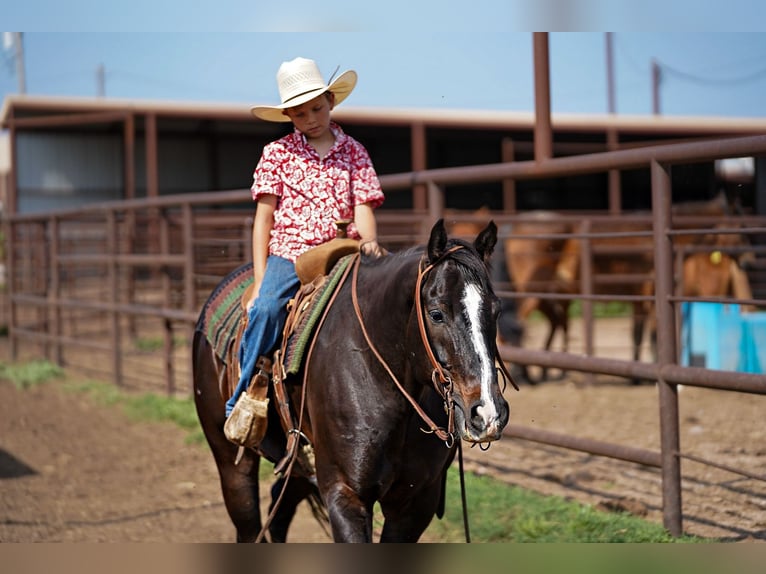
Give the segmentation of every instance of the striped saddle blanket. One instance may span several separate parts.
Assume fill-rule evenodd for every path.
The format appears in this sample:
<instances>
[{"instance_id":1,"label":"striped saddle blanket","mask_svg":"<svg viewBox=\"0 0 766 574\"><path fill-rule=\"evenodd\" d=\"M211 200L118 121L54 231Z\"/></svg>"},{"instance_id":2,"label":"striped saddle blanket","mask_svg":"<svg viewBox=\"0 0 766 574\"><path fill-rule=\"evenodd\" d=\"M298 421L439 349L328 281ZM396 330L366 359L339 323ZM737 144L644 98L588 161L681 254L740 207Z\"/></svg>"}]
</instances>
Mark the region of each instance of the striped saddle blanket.
<instances>
[{"instance_id":1,"label":"striped saddle blanket","mask_svg":"<svg viewBox=\"0 0 766 574\"><path fill-rule=\"evenodd\" d=\"M231 354L231 346L237 337L239 328L243 325L246 317L241 301L243 295L253 282L252 263L248 263L239 267L227 275L216 288L207 301L202 311L195 330L204 333L208 341L213 347L218 358L227 364L232 357L236 360L237 353Z\"/></svg>"},{"instance_id":2,"label":"striped saddle blanket","mask_svg":"<svg viewBox=\"0 0 766 574\"><path fill-rule=\"evenodd\" d=\"M246 322L246 317L241 300L245 292L253 284L252 264L248 263L239 267L226 276L211 294L202 311L196 329L204 334L220 360L228 365L238 359L238 349L233 348L234 344L239 341ZM286 332L287 342L282 359L285 373L289 375L297 374L301 367L304 355L320 317L353 257L349 255L338 260L326 277L321 280L301 287L297 295L288 305L289 313Z\"/></svg>"}]
</instances>

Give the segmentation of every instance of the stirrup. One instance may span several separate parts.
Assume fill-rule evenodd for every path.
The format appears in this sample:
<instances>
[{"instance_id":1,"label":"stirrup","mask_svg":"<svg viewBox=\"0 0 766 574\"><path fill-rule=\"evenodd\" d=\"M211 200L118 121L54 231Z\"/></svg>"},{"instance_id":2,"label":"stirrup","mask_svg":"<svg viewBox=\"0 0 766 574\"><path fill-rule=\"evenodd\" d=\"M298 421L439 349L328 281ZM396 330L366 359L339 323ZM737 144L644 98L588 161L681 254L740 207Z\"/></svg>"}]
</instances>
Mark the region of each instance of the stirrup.
<instances>
[{"instance_id":1,"label":"stirrup","mask_svg":"<svg viewBox=\"0 0 766 574\"><path fill-rule=\"evenodd\" d=\"M242 447L254 448L259 445L266 433L268 422L268 408L269 400L267 396L272 364L270 359L260 356L256 363L257 371L246 391L239 397L224 425L224 434L228 440Z\"/></svg>"},{"instance_id":2,"label":"stirrup","mask_svg":"<svg viewBox=\"0 0 766 574\"><path fill-rule=\"evenodd\" d=\"M261 400L250 396L247 391L240 396L226 421L224 425L224 432L227 439L237 445L249 448L257 447L263 439L267 430L268 398Z\"/></svg>"}]
</instances>

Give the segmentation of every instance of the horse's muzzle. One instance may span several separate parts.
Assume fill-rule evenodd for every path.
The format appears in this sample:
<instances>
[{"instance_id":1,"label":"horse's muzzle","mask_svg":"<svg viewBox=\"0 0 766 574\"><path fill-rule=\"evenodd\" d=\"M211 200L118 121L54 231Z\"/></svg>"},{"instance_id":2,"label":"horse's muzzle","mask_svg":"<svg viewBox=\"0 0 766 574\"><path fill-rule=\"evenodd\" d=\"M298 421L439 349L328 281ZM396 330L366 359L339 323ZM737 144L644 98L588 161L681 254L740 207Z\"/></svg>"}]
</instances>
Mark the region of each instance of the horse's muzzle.
<instances>
[{"instance_id":1,"label":"horse's muzzle","mask_svg":"<svg viewBox=\"0 0 766 574\"><path fill-rule=\"evenodd\" d=\"M500 439L509 419L509 405L502 397L488 406L480 401L473 404L469 410L470 416L466 417L466 411L460 407L456 409L456 427L463 440L474 443L490 442Z\"/></svg>"}]
</instances>

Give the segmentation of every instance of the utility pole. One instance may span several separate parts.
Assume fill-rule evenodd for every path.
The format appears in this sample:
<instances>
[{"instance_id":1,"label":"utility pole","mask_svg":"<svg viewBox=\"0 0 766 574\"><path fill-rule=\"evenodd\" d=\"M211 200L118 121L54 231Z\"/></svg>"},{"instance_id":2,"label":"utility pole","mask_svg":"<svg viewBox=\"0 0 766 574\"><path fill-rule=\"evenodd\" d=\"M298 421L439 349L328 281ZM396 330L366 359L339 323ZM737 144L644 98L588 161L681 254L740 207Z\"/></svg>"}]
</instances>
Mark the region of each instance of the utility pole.
<instances>
[{"instance_id":1,"label":"utility pole","mask_svg":"<svg viewBox=\"0 0 766 574\"><path fill-rule=\"evenodd\" d=\"M97 76L97 95L100 99L105 97L105 68L103 64L99 64L96 74Z\"/></svg>"},{"instance_id":2,"label":"utility pole","mask_svg":"<svg viewBox=\"0 0 766 574\"><path fill-rule=\"evenodd\" d=\"M661 112L660 107L660 94L661 72L660 66L657 60L653 57L652 62L652 89L653 113L658 116Z\"/></svg>"},{"instance_id":3,"label":"utility pole","mask_svg":"<svg viewBox=\"0 0 766 574\"><path fill-rule=\"evenodd\" d=\"M24 59L24 54L22 36L22 32L13 32L13 42L15 57L15 66L18 84L19 94L26 94L25 68Z\"/></svg>"},{"instance_id":4,"label":"utility pole","mask_svg":"<svg viewBox=\"0 0 766 574\"><path fill-rule=\"evenodd\" d=\"M550 84L548 32L533 32L533 39L535 106L535 115L534 146L535 161L543 161L552 157L552 135L550 111Z\"/></svg>"},{"instance_id":5,"label":"utility pole","mask_svg":"<svg viewBox=\"0 0 766 574\"><path fill-rule=\"evenodd\" d=\"M614 77L613 40L613 33L607 31L606 36L606 57L608 114L613 115L616 113L616 101ZM621 191L621 174L619 170L611 169L608 174L608 200L609 210L611 214L618 214L622 212ZM610 127L607 131L607 150L612 151L619 149L619 136L617 131L614 127Z\"/></svg>"},{"instance_id":6,"label":"utility pole","mask_svg":"<svg viewBox=\"0 0 766 574\"><path fill-rule=\"evenodd\" d=\"M606 55L607 77L607 89L608 111L609 114L615 114L616 108L614 78L613 44L612 32L606 32Z\"/></svg>"}]
</instances>

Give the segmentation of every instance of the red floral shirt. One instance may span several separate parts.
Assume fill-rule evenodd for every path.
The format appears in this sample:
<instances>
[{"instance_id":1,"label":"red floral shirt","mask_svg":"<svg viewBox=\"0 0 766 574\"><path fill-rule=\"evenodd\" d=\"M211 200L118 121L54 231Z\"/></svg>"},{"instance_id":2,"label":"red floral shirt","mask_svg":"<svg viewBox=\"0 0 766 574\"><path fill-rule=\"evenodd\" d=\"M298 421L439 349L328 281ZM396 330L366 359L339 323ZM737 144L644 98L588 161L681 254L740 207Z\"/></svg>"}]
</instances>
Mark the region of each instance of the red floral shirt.
<instances>
[{"instance_id":1,"label":"red floral shirt","mask_svg":"<svg viewBox=\"0 0 766 574\"><path fill-rule=\"evenodd\" d=\"M254 180L251 190L254 201L266 194L276 195L278 199L269 244L269 253L293 261L302 253L312 247L333 239L336 235L335 221L339 219L353 219L355 206L366 203L375 208L383 203L384 197L378 178L368 153L362 144L344 133L337 124L331 123L331 129L337 141L322 160L298 130L264 147L262 155L254 173ZM360 238L356 228L352 223L348 228L349 237Z\"/></svg>"}]
</instances>

